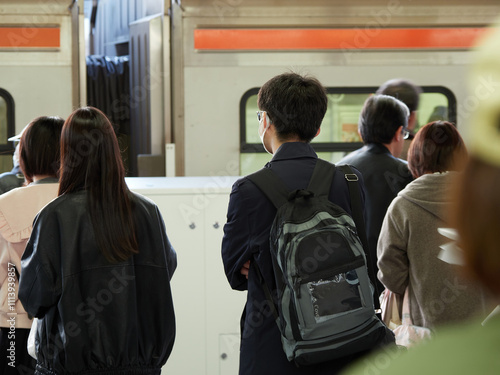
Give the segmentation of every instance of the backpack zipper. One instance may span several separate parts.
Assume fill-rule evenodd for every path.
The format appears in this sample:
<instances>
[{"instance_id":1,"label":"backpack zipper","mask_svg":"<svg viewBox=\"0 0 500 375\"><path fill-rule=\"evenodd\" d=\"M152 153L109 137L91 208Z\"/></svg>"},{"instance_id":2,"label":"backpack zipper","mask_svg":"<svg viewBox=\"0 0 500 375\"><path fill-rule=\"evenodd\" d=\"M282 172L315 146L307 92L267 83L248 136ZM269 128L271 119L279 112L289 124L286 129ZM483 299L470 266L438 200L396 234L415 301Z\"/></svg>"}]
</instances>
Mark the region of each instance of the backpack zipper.
<instances>
[{"instance_id":1,"label":"backpack zipper","mask_svg":"<svg viewBox=\"0 0 500 375\"><path fill-rule=\"evenodd\" d=\"M365 261L361 258L358 258L353 261L343 266L332 269L327 270L304 277L298 276L294 278L293 289L297 299L301 298L301 285L311 281L327 278L349 271L354 270L365 265Z\"/></svg>"},{"instance_id":2,"label":"backpack zipper","mask_svg":"<svg viewBox=\"0 0 500 375\"><path fill-rule=\"evenodd\" d=\"M311 280L316 280L326 278L340 274L349 271L354 270L365 265L364 259L360 255L352 261L340 267L335 267L337 268L330 269L315 273L314 274L302 277L299 276L298 278L305 283Z\"/></svg>"},{"instance_id":3,"label":"backpack zipper","mask_svg":"<svg viewBox=\"0 0 500 375\"><path fill-rule=\"evenodd\" d=\"M349 225L346 225L346 227L348 231L351 235L352 239L356 242L363 248L359 235L356 230Z\"/></svg>"},{"instance_id":4,"label":"backpack zipper","mask_svg":"<svg viewBox=\"0 0 500 375\"><path fill-rule=\"evenodd\" d=\"M294 290L297 298L301 298L300 285L302 284L302 280L303 280L300 276L296 278L294 284Z\"/></svg>"},{"instance_id":5,"label":"backpack zipper","mask_svg":"<svg viewBox=\"0 0 500 375\"><path fill-rule=\"evenodd\" d=\"M359 336L364 333L368 331L372 328L377 324L379 323L378 319L377 318L371 322L368 326L364 327L361 331L357 331L350 334L346 336L343 336L340 338L333 339L329 341L315 344L301 345L297 345L294 351L294 356L297 351L303 348L313 348L324 347L325 345L329 345L338 342L346 341Z\"/></svg>"}]
</instances>

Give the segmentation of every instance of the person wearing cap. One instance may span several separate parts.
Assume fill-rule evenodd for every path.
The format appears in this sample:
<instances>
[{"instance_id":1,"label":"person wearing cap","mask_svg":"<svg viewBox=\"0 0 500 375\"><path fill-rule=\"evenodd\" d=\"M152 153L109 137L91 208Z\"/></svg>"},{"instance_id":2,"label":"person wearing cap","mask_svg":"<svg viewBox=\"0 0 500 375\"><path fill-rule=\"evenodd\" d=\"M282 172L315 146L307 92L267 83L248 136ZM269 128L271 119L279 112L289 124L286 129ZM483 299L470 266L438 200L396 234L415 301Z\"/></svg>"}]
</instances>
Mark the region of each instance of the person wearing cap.
<instances>
[{"instance_id":1,"label":"person wearing cap","mask_svg":"<svg viewBox=\"0 0 500 375\"><path fill-rule=\"evenodd\" d=\"M464 272L484 286L499 303L500 298L500 195L497 190L500 185L500 88L496 85L488 95L481 95L477 108L471 115L468 138L468 148L470 157L465 166L464 172L455 182L455 202L450 217L458 234L457 244L465 261ZM450 374L459 375L482 374L500 374L500 309L498 306L485 321L475 320L437 331L434 339L410 350L404 354L389 352L380 352L360 362L345 375L378 374L391 375ZM500 23L487 34L483 41L475 62L469 86L475 93L486 77L493 82L500 82Z\"/></svg>"},{"instance_id":2,"label":"person wearing cap","mask_svg":"<svg viewBox=\"0 0 500 375\"><path fill-rule=\"evenodd\" d=\"M20 170L19 157L19 141L26 126L20 133L12 137L8 138L8 141L13 141L11 142L17 143L15 149L13 156L13 167L11 171L0 174L0 195L5 193L15 188L22 186L25 181L23 174Z\"/></svg>"},{"instance_id":3,"label":"person wearing cap","mask_svg":"<svg viewBox=\"0 0 500 375\"><path fill-rule=\"evenodd\" d=\"M16 188L0 196L0 374L6 375L13 374L28 374L34 372L34 363L27 351L27 342L32 322L18 298L19 281L21 270L21 259L32 230L33 220L42 207L57 197L59 185L58 178L60 151L60 137L64 120L58 117L40 117L33 120L22 132L19 141L19 160L20 168L26 179L27 186Z\"/></svg>"}]
</instances>

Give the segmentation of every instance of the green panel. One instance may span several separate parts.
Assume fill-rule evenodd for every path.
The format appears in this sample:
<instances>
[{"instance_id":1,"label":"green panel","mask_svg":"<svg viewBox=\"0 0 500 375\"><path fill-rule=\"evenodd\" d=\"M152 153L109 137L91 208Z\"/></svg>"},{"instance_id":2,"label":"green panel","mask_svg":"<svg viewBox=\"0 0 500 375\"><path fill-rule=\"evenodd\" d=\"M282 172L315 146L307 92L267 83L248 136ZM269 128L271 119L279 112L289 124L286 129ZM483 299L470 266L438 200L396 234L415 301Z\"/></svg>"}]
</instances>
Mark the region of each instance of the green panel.
<instances>
[{"instance_id":1,"label":"green panel","mask_svg":"<svg viewBox=\"0 0 500 375\"><path fill-rule=\"evenodd\" d=\"M12 155L0 155L0 173L6 172L10 172L12 170L13 166L13 164Z\"/></svg>"},{"instance_id":2,"label":"green panel","mask_svg":"<svg viewBox=\"0 0 500 375\"><path fill-rule=\"evenodd\" d=\"M429 92L421 94L420 98L419 107L417 114L417 126L415 132L420 128L426 124L433 121L440 120L448 120L448 98L444 95L440 93L431 93Z\"/></svg>"},{"instance_id":3,"label":"green panel","mask_svg":"<svg viewBox=\"0 0 500 375\"><path fill-rule=\"evenodd\" d=\"M257 102L257 95L253 95L248 98L246 105L246 112L245 116L246 126L246 143L261 143L258 133L259 121L258 123L257 114L258 109Z\"/></svg>"},{"instance_id":4,"label":"green panel","mask_svg":"<svg viewBox=\"0 0 500 375\"><path fill-rule=\"evenodd\" d=\"M321 126L321 132L312 142L328 143L337 142L361 142L357 129L358 117L363 105L369 94L328 94L328 107Z\"/></svg>"}]
</instances>

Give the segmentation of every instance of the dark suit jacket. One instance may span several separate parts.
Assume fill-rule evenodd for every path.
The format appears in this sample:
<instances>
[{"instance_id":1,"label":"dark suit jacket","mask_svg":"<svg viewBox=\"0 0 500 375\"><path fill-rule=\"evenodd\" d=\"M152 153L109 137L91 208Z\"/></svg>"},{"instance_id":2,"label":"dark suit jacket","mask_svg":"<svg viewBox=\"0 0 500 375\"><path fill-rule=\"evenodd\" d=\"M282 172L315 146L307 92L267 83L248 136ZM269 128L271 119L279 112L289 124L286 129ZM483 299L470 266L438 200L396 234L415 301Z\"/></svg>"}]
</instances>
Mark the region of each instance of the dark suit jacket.
<instances>
[{"instance_id":1,"label":"dark suit jacket","mask_svg":"<svg viewBox=\"0 0 500 375\"><path fill-rule=\"evenodd\" d=\"M276 212L275 207L249 179L245 177L234 183L231 193L222 245L222 256L227 277L232 288L239 290L248 290L246 307L242 317L242 333L239 375L314 374L334 374L346 364L351 362L360 355L315 366L299 368L288 361L282 348L279 331L273 316L266 307L266 299L254 267L257 262L268 286L274 291L275 285L269 248L269 234ZM317 156L310 144L298 142L284 143L265 167L272 169L291 190L307 187L317 160ZM329 199L350 213L350 203L347 183L343 174L336 171L331 189ZM239 271L247 260L251 260L248 281ZM362 194L364 199L364 188L360 177Z\"/></svg>"},{"instance_id":2,"label":"dark suit jacket","mask_svg":"<svg viewBox=\"0 0 500 375\"><path fill-rule=\"evenodd\" d=\"M19 166L15 166L10 172L5 172L0 175L0 194L5 193L15 188L21 187L24 182L24 176L21 174Z\"/></svg>"},{"instance_id":3,"label":"dark suit jacket","mask_svg":"<svg viewBox=\"0 0 500 375\"><path fill-rule=\"evenodd\" d=\"M366 189L366 226L371 262L376 275L378 271L376 262L377 260L377 244L383 220L390 204L397 195L408 183L412 181L412 177L408 169L406 162L393 156L386 147L380 144L367 144L360 149L346 156L338 164L348 164L354 166L362 173ZM382 292L384 288L382 284L378 282L378 291Z\"/></svg>"}]
</instances>

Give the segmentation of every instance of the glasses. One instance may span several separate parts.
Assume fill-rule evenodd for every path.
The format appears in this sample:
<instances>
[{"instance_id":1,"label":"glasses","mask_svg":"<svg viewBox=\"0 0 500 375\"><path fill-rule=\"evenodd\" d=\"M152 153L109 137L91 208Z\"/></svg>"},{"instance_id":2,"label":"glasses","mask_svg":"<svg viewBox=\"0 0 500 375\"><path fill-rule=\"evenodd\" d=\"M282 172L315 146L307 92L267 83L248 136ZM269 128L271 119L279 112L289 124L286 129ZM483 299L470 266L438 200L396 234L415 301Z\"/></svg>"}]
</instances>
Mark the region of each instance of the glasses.
<instances>
[{"instance_id":1,"label":"glasses","mask_svg":"<svg viewBox=\"0 0 500 375\"><path fill-rule=\"evenodd\" d=\"M259 122L260 122L262 117L262 113L266 113L266 111L257 111L257 117Z\"/></svg>"},{"instance_id":2,"label":"glasses","mask_svg":"<svg viewBox=\"0 0 500 375\"><path fill-rule=\"evenodd\" d=\"M409 138L410 132L408 130L404 129L403 129L402 133L403 135L403 139L405 139L405 140Z\"/></svg>"}]
</instances>

